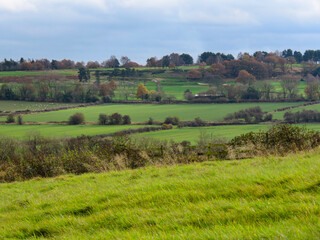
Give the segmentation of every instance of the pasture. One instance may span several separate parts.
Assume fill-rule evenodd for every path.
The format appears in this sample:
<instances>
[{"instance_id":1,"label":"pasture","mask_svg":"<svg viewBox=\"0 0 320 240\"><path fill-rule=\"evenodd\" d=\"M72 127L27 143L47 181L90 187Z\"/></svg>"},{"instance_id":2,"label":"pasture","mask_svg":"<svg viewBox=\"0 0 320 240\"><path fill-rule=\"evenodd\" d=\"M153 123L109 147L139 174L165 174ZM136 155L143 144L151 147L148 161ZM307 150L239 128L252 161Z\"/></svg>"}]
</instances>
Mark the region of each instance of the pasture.
<instances>
[{"instance_id":1,"label":"pasture","mask_svg":"<svg viewBox=\"0 0 320 240\"><path fill-rule=\"evenodd\" d=\"M109 104L79 108L42 113L30 114L23 116L24 121L46 122L55 121L67 121L70 116L75 113L80 112L84 114L86 121L92 122L96 122L100 113L111 115L113 113L117 112L123 115L130 115L132 122L143 122L148 121L149 117L151 117L155 120L160 121L164 121L167 116L178 116L181 121L187 121L194 120L194 118L199 117L204 120L209 121L216 121L223 120L228 113L233 113L239 110L257 106L261 107L263 111L271 112L278 108L289 106L301 105L303 103L250 103L228 104L171 104L167 105L155 104ZM2 120L6 120L3 117Z\"/></svg>"},{"instance_id":2,"label":"pasture","mask_svg":"<svg viewBox=\"0 0 320 240\"><path fill-rule=\"evenodd\" d=\"M189 141L193 145L198 143L201 137L209 142L218 138L222 138L228 140L230 140L235 137L250 132L257 132L266 130L273 126L270 124L254 124L252 125L237 125L225 126L203 127L194 127L176 128L171 130L155 132L143 133L134 135L137 137L141 137L154 138L160 140L164 140L178 142ZM320 131L320 124L299 124L299 126L304 126L308 129Z\"/></svg>"},{"instance_id":3,"label":"pasture","mask_svg":"<svg viewBox=\"0 0 320 240\"><path fill-rule=\"evenodd\" d=\"M0 239L162 239L302 239L320 239L319 202L320 162L319 153L281 158L276 157L251 159L239 161L214 161L181 166L151 167L136 170L111 172L104 174L68 175L47 179L38 178L30 181L0 184Z\"/></svg>"},{"instance_id":4,"label":"pasture","mask_svg":"<svg viewBox=\"0 0 320 240\"><path fill-rule=\"evenodd\" d=\"M81 104L73 103L55 103L41 102L37 102L17 101L9 101L1 100L0 103L0 111L5 112L25 111L27 110L34 111L42 110L46 110L64 107L66 107L77 106Z\"/></svg>"},{"instance_id":5,"label":"pasture","mask_svg":"<svg viewBox=\"0 0 320 240\"><path fill-rule=\"evenodd\" d=\"M306 106L298 107L300 108L295 108L290 110L286 110L286 111L273 113L274 119L283 119L283 117L285 113L286 112L296 112L300 111L300 112L304 110L309 110L320 111L320 104L313 104L315 105Z\"/></svg>"},{"instance_id":6,"label":"pasture","mask_svg":"<svg viewBox=\"0 0 320 240\"><path fill-rule=\"evenodd\" d=\"M112 126L90 125L39 125L0 125L0 136L5 137L10 137L20 139L27 139L34 136L41 136L57 138L58 137L77 137L82 135L95 136L93 135L109 134L128 129L136 129L146 127L143 125L128 125Z\"/></svg>"}]
</instances>

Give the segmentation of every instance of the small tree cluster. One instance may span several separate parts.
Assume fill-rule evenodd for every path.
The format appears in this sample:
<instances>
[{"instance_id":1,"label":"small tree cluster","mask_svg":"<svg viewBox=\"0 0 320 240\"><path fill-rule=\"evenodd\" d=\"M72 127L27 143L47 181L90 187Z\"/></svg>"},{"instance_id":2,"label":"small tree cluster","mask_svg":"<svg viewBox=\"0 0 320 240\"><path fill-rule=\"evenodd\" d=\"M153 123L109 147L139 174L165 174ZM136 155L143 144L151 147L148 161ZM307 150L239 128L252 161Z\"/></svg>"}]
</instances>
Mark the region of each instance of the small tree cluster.
<instances>
[{"instance_id":1,"label":"small tree cluster","mask_svg":"<svg viewBox=\"0 0 320 240\"><path fill-rule=\"evenodd\" d=\"M178 125L180 121L179 117L175 116L176 117L167 117L164 122L166 124Z\"/></svg>"},{"instance_id":2,"label":"small tree cluster","mask_svg":"<svg viewBox=\"0 0 320 240\"><path fill-rule=\"evenodd\" d=\"M286 123L303 123L316 122L320 122L320 112L311 110L304 110L301 112L294 112L296 113L290 112L286 112L284 115L284 119Z\"/></svg>"},{"instance_id":3,"label":"small tree cluster","mask_svg":"<svg viewBox=\"0 0 320 240\"><path fill-rule=\"evenodd\" d=\"M85 122L85 118L83 114L81 113L75 113L74 115L70 116L69 121L69 125L76 125L83 124Z\"/></svg>"},{"instance_id":4,"label":"small tree cluster","mask_svg":"<svg viewBox=\"0 0 320 240\"><path fill-rule=\"evenodd\" d=\"M100 114L98 119L98 123L101 125L130 125L131 123L131 119L129 115L126 115L122 116L121 114L117 113L113 113L113 114L109 116L105 114Z\"/></svg>"},{"instance_id":5,"label":"small tree cluster","mask_svg":"<svg viewBox=\"0 0 320 240\"><path fill-rule=\"evenodd\" d=\"M241 110L232 114L228 114L225 118L225 120L235 120L233 119L239 120L243 119L245 122L250 123L257 123L261 122L270 121L272 120L272 114L270 114L262 112L262 109L259 106L242 110Z\"/></svg>"}]
</instances>

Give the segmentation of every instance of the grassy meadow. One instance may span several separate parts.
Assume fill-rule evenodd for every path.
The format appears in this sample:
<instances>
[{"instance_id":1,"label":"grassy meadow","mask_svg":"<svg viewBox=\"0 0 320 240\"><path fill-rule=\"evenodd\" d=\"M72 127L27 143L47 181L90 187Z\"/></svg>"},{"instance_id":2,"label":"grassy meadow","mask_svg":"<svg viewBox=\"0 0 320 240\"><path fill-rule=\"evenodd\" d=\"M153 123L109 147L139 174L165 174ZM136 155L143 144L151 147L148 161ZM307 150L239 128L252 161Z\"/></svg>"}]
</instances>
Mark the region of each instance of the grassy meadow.
<instances>
[{"instance_id":1,"label":"grassy meadow","mask_svg":"<svg viewBox=\"0 0 320 240\"><path fill-rule=\"evenodd\" d=\"M193 145L198 143L200 136L208 140L219 138L223 138L227 140L230 140L235 137L250 132L254 132L265 131L273 126L270 124L254 124L252 125L237 125L225 126L203 127L192 127L176 128L172 130L145 133L137 134L134 136L153 138L160 140L166 140L170 141L171 140L177 142L189 141ZM299 126L303 126L307 128L307 129L320 131L320 124L298 124Z\"/></svg>"},{"instance_id":2,"label":"grassy meadow","mask_svg":"<svg viewBox=\"0 0 320 240\"><path fill-rule=\"evenodd\" d=\"M305 106L301 107L292 109L290 110L286 110L286 111L273 113L273 118L276 119L283 119L283 117L285 113L286 112L296 112L306 110L320 111L320 104L313 104L315 105Z\"/></svg>"},{"instance_id":3,"label":"grassy meadow","mask_svg":"<svg viewBox=\"0 0 320 240\"><path fill-rule=\"evenodd\" d=\"M319 202L320 162L319 153L304 155L296 155L283 158L276 157L251 159L239 161L215 161L181 166L151 167L143 169L101 174L88 174L79 176L67 175L49 179L35 179L30 181L1 184L0 199L0 239L200 239L320 239Z\"/></svg>"},{"instance_id":4,"label":"grassy meadow","mask_svg":"<svg viewBox=\"0 0 320 240\"><path fill-rule=\"evenodd\" d=\"M64 107L77 106L81 104L76 103L55 103L41 102L37 102L17 101L9 101L1 100L0 103L0 111L5 112L25 111L26 110L34 111L41 110L45 110L59 108Z\"/></svg>"},{"instance_id":5,"label":"grassy meadow","mask_svg":"<svg viewBox=\"0 0 320 240\"><path fill-rule=\"evenodd\" d=\"M146 121L151 117L155 120L164 121L167 116L178 116L181 121L185 121L194 120L194 118L199 117L204 120L209 121L214 121L223 120L228 113L233 113L237 111L251 107L260 106L263 111L270 112L278 108L289 106L301 105L303 103L299 103L260 103L220 104L172 104L168 105L152 104L109 104L79 108L50 112L31 114L26 115L23 117L24 121L48 122L53 121L67 121L70 116L75 113L80 112L84 114L86 121L96 122L100 113L111 115L113 113L117 112L123 115L130 115L132 122L142 122ZM0 118L2 121L6 118Z\"/></svg>"},{"instance_id":6,"label":"grassy meadow","mask_svg":"<svg viewBox=\"0 0 320 240\"><path fill-rule=\"evenodd\" d=\"M146 127L143 125L121 125L113 126L107 125L109 126L93 125L20 125L0 125L0 136L5 137L10 137L20 139L26 139L31 136L39 136L37 135L48 137L77 137L82 135L95 136L93 135L109 134L124 130L131 129L136 129Z\"/></svg>"}]
</instances>

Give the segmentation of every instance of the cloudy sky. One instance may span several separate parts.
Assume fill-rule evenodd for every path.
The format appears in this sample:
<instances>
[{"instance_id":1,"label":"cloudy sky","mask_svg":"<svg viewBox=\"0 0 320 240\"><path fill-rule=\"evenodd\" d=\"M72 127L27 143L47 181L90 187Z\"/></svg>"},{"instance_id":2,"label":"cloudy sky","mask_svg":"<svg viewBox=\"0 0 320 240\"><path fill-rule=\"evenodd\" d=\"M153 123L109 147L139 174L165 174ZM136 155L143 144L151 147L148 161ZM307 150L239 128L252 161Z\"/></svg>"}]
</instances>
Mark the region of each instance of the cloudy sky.
<instances>
[{"instance_id":1,"label":"cloudy sky","mask_svg":"<svg viewBox=\"0 0 320 240\"><path fill-rule=\"evenodd\" d=\"M48 0L0 0L0 59L7 58L17 59L21 57L28 58L68 59L88 61L93 60L103 61L113 55L119 57L126 55L132 60L144 64L147 58L153 56L161 57L172 52L189 53L196 58L198 54L204 51L231 53L235 55L239 52L253 52L257 50L273 51L288 48L301 51L308 49L320 49L320 0L196 0Z\"/></svg>"}]
</instances>

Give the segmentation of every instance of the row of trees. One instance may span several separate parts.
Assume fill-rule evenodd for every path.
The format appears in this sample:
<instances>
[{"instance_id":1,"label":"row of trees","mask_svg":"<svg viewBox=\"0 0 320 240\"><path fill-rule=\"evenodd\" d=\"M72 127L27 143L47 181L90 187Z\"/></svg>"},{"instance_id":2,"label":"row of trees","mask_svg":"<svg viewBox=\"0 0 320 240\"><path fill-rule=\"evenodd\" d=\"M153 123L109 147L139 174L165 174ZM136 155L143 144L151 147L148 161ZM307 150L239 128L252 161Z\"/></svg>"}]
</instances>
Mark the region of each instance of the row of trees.
<instances>
[{"instance_id":1,"label":"row of trees","mask_svg":"<svg viewBox=\"0 0 320 240\"><path fill-rule=\"evenodd\" d=\"M320 112L311 110L303 110L302 112L298 111L299 112L287 112L284 114L284 118L285 122L290 123L301 123L316 122L320 122Z\"/></svg>"},{"instance_id":2,"label":"row of trees","mask_svg":"<svg viewBox=\"0 0 320 240\"><path fill-rule=\"evenodd\" d=\"M117 85L115 81L111 80L111 81L99 85L85 85L81 83L76 84L75 86L69 87L63 84L51 83L47 83L33 84L13 85L3 84L0 89L0 100L13 100L36 101L42 101L65 102L73 102L84 103L95 102L101 99L105 101L110 101L114 97L114 93L117 88Z\"/></svg>"},{"instance_id":3,"label":"row of trees","mask_svg":"<svg viewBox=\"0 0 320 240\"><path fill-rule=\"evenodd\" d=\"M123 56L119 59L113 55L110 58L100 63L98 61L76 62L68 59L64 59L60 61L56 60L40 59L35 60L33 59L27 59L22 58L18 61L11 59L4 59L0 64L0 71L32 70L68 69L73 69L86 68L90 69L107 68L114 68L123 67L136 68L142 66L125 56ZM306 50L303 55L300 51L294 51L290 49L287 49L281 52L277 51L273 53L272 52L258 51L251 55L247 53L239 53L236 59L240 60L250 58L254 58L256 61L266 63L274 66L278 64L283 65L285 61L290 64L305 62L316 62L320 61L320 50ZM146 67L174 67L194 64L194 58L189 54L185 53L181 54L176 53L172 53L164 56L160 59L153 57L148 58L146 62ZM235 60L235 57L231 54L204 52L199 55L196 63L210 65L220 63L227 61L229 62Z\"/></svg>"}]
</instances>

